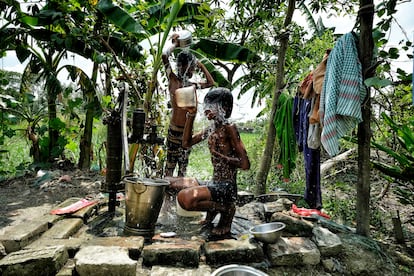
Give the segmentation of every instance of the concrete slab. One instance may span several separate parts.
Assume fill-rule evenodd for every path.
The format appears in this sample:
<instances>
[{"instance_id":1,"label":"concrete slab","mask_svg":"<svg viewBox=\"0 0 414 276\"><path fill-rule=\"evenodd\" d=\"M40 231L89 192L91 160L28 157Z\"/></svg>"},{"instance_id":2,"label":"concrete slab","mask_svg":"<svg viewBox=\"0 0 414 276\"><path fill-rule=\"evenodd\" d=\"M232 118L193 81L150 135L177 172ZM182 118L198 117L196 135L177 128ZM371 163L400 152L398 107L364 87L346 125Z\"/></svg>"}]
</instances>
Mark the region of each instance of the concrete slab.
<instances>
[{"instance_id":1,"label":"concrete slab","mask_svg":"<svg viewBox=\"0 0 414 276\"><path fill-rule=\"evenodd\" d=\"M73 259L69 259L63 267L59 271L56 275L57 276L73 276L75 273L75 263Z\"/></svg>"},{"instance_id":2,"label":"concrete slab","mask_svg":"<svg viewBox=\"0 0 414 276\"><path fill-rule=\"evenodd\" d=\"M83 220L79 218L67 218L59 221L54 224L51 229L50 229L41 235L45 238L56 239L66 239L74 235L83 225Z\"/></svg>"},{"instance_id":3,"label":"concrete slab","mask_svg":"<svg viewBox=\"0 0 414 276\"><path fill-rule=\"evenodd\" d=\"M35 241L24 248L25 249L33 249L46 247L57 246L64 246L68 252L70 258L73 258L76 253L80 250L81 245L85 244L85 240L79 238L61 239L55 239L45 238L41 237Z\"/></svg>"},{"instance_id":4,"label":"concrete slab","mask_svg":"<svg viewBox=\"0 0 414 276\"><path fill-rule=\"evenodd\" d=\"M27 222L9 227L4 234L0 236L0 241L3 245L7 253L15 252L21 249L30 243L38 238L42 233L46 232L49 228L49 219L45 217L40 218L32 221L27 221Z\"/></svg>"},{"instance_id":5,"label":"concrete slab","mask_svg":"<svg viewBox=\"0 0 414 276\"><path fill-rule=\"evenodd\" d=\"M42 275L48 276L49 275L55 275L62 268L69 258L68 253L64 246L51 246L53 247L48 247L33 249L24 249L11 253L1 260L0 261L0 275L6 276L9 275L23 276Z\"/></svg>"},{"instance_id":6,"label":"concrete slab","mask_svg":"<svg viewBox=\"0 0 414 276\"><path fill-rule=\"evenodd\" d=\"M89 240L86 242L86 246L117 246L128 249L130 258L137 261L140 256L143 249L144 245L145 238L140 236L129 236L127 237L100 237Z\"/></svg>"},{"instance_id":7,"label":"concrete slab","mask_svg":"<svg viewBox=\"0 0 414 276\"><path fill-rule=\"evenodd\" d=\"M301 237L291 237L289 238L281 237L276 244L270 244L266 245L265 250L267 256L273 267L274 266L289 266L312 265L316 265L320 263L320 259L321 255L317 247L309 238Z\"/></svg>"},{"instance_id":8,"label":"concrete slab","mask_svg":"<svg viewBox=\"0 0 414 276\"><path fill-rule=\"evenodd\" d=\"M205 265L201 265L197 268L181 268L171 267L157 266L153 266L150 272L150 276L169 276L173 275L190 276L210 276L212 272L212 270L209 266Z\"/></svg>"},{"instance_id":9,"label":"concrete slab","mask_svg":"<svg viewBox=\"0 0 414 276\"><path fill-rule=\"evenodd\" d=\"M61 215L58 216L65 217L69 217L80 218L86 223L88 219L89 218L95 213L97 212L98 204L99 206L99 201L95 201L97 202L93 204L85 207L75 212ZM53 208L53 209L57 209L66 207L77 202L83 198L73 197L67 199L63 202Z\"/></svg>"},{"instance_id":10,"label":"concrete slab","mask_svg":"<svg viewBox=\"0 0 414 276\"><path fill-rule=\"evenodd\" d=\"M148 245L144 246L143 253L142 253L144 265L150 266L159 265L164 265L178 267L198 267L200 258L201 250L201 243L197 241L180 240L173 243L155 243Z\"/></svg>"},{"instance_id":11,"label":"concrete slab","mask_svg":"<svg viewBox=\"0 0 414 276\"><path fill-rule=\"evenodd\" d=\"M241 264L245 264L247 259L250 262L260 262L264 260L264 253L261 247L256 243L251 243L249 239L237 240L226 239L212 242L207 242L205 245L205 252L206 260L207 264L226 264L230 263Z\"/></svg>"},{"instance_id":12,"label":"concrete slab","mask_svg":"<svg viewBox=\"0 0 414 276\"><path fill-rule=\"evenodd\" d=\"M88 276L92 275L97 276L136 276L136 270L137 262L131 259L128 254L128 249L117 246L86 246L81 248L74 258L75 262L76 273L80 276Z\"/></svg>"},{"instance_id":13,"label":"concrete slab","mask_svg":"<svg viewBox=\"0 0 414 276\"><path fill-rule=\"evenodd\" d=\"M336 256L340 254L342 252L343 248L342 242L338 236L327 229L319 226L315 227L314 226L313 232L314 236L312 237L312 241L316 244L321 254L321 256L325 257Z\"/></svg>"}]
</instances>

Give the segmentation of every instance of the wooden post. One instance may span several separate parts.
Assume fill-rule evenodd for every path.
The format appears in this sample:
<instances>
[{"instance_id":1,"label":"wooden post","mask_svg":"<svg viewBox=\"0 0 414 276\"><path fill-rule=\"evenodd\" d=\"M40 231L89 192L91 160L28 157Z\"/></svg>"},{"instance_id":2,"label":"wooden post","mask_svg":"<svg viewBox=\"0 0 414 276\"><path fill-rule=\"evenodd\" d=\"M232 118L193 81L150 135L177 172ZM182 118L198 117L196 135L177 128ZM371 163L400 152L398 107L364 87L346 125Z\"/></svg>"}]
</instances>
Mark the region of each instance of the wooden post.
<instances>
[{"instance_id":1,"label":"wooden post","mask_svg":"<svg viewBox=\"0 0 414 276\"><path fill-rule=\"evenodd\" d=\"M397 243L400 244L405 244L405 241L403 232L401 224L401 221L398 209L397 211L397 216L392 218L394 233L395 238Z\"/></svg>"}]
</instances>

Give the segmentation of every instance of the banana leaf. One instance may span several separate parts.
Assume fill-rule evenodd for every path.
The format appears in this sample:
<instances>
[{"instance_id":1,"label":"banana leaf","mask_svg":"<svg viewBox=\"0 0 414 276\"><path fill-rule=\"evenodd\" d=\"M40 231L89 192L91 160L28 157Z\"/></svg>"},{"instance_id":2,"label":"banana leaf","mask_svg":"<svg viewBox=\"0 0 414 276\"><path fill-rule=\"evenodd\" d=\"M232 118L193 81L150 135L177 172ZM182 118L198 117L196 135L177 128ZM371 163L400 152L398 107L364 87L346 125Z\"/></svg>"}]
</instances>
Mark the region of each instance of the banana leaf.
<instances>
[{"instance_id":1,"label":"banana leaf","mask_svg":"<svg viewBox=\"0 0 414 276\"><path fill-rule=\"evenodd\" d=\"M231 83L228 80L214 65L211 61L201 54L197 52L192 51L192 52L197 58L206 68L210 73L218 86L221 87L225 87L231 89L232 87Z\"/></svg>"},{"instance_id":2,"label":"banana leaf","mask_svg":"<svg viewBox=\"0 0 414 276\"><path fill-rule=\"evenodd\" d=\"M97 9L116 26L122 30L136 35L142 39L146 39L161 32L168 31L169 27L166 28L167 21L172 20L174 21L174 26L180 23L191 24L199 24L204 22L202 15L199 10L201 3L195 3L180 1L180 7L176 15L172 18L169 10L176 5L176 1L173 0L157 2L147 7L148 17L145 28L139 22L142 18L135 19L124 9L116 5L115 6L111 0L100 0Z\"/></svg>"},{"instance_id":3,"label":"banana leaf","mask_svg":"<svg viewBox=\"0 0 414 276\"><path fill-rule=\"evenodd\" d=\"M96 8L108 19L123 31L132 33L138 35L142 35L146 34L146 32L142 25L137 22L131 15L124 10L118 6L114 5L111 0L100 0Z\"/></svg>"},{"instance_id":4,"label":"banana leaf","mask_svg":"<svg viewBox=\"0 0 414 276\"><path fill-rule=\"evenodd\" d=\"M410 125L399 125L386 114L382 113L381 115L385 122L397 135L397 140L403 149L398 151L373 141L371 143L372 146L384 152L397 161L399 165L391 165L381 162L373 160L371 162L375 168L387 175L395 178L407 181L414 183L414 136L413 131L410 127Z\"/></svg>"},{"instance_id":5,"label":"banana leaf","mask_svg":"<svg viewBox=\"0 0 414 276\"><path fill-rule=\"evenodd\" d=\"M398 134L398 136L401 146L405 149L412 154L414 154L414 131L407 125L399 125L392 120L386 113L382 113L381 115L386 123ZM412 128L414 128L414 124L412 124Z\"/></svg>"},{"instance_id":6,"label":"banana leaf","mask_svg":"<svg viewBox=\"0 0 414 276\"><path fill-rule=\"evenodd\" d=\"M218 41L216 40L202 38L199 42L194 44L191 48L194 50L204 54L209 58L213 58L226 61L231 61L237 63L252 62L256 62L260 61L260 57L254 52L245 47L239 45L234 43Z\"/></svg>"},{"instance_id":7,"label":"banana leaf","mask_svg":"<svg viewBox=\"0 0 414 276\"><path fill-rule=\"evenodd\" d=\"M410 163L409 159L403 154L392 149L388 147L382 145L375 142L371 142L372 145L376 148L386 153L391 157L395 159L399 163L403 166L408 166Z\"/></svg>"}]
</instances>

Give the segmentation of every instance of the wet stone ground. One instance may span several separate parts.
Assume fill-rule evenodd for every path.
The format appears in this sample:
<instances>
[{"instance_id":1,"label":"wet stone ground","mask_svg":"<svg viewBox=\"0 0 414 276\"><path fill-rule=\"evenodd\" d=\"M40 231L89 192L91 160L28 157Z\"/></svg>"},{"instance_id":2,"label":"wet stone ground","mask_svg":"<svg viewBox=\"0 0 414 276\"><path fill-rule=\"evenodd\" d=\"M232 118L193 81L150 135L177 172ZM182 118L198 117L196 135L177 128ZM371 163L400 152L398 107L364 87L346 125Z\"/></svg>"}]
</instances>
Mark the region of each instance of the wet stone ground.
<instances>
[{"instance_id":1,"label":"wet stone ground","mask_svg":"<svg viewBox=\"0 0 414 276\"><path fill-rule=\"evenodd\" d=\"M187 212L181 215L177 215L177 208L175 198L166 197L164 201L157 219L154 228L126 227L126 219L125 210L126 204L125 200L118 201L116 209L114 213L108 212L106 207L99 211L101 212L90 218L87 224L87 233L97 237L140 236L144 237L146 243L151 243L154 236L164 238L166 242L170 238L186 240L191 240L196 238L205 241L213 241L223 239L231 239L235 240L244 235L248 235L250 228L254 226L254 223L239 213L236 214L233 220L231 234L218 237L211 234L211 226L201 225L200 222L205 216L205 212ZM218 215L213 222L215 226L218 222L220 216Z\"/></svg>"}]
</instances>

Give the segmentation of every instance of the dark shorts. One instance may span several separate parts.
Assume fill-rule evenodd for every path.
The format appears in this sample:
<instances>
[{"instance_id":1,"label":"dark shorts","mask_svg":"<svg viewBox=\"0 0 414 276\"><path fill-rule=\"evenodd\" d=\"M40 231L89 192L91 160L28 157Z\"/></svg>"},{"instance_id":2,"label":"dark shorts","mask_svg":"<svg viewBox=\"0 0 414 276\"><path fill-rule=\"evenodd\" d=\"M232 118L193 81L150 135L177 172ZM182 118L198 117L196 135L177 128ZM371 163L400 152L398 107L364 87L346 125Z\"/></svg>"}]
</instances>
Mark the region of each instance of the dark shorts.
<instances>
[{"instance_id":1,"label":"dark shorts","mask_svg":"<svg viewBox=\"0 0 414 276\"><path fill-rule=\"evenodd\" d=\"M191 151L190 149L186 149L182 147L182 142L183 128L178 127L171 125L168 131L167 142L167 156L166 169L173 169L176 167L177 163L181 169L185 171L186 166L187 167L189 159L189 155Z\"/></svg>"},{"instance_id":2,"label":"dark shorts","mask_svg":"<svg viewBox=\"0 0 414 276\"><path fill-rule=\"evenodd\" d=\"M227 203L235 202L237 199L237 186L235 183L222 181L224 182L218 182L208 181L206 182L201 182L200 185L208 186L207 187L211 193L212 199L212 200L216 202Z\"/></svg>"}]
</instances>

